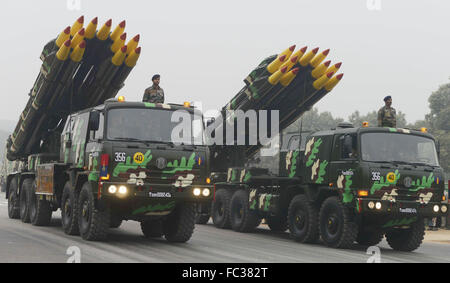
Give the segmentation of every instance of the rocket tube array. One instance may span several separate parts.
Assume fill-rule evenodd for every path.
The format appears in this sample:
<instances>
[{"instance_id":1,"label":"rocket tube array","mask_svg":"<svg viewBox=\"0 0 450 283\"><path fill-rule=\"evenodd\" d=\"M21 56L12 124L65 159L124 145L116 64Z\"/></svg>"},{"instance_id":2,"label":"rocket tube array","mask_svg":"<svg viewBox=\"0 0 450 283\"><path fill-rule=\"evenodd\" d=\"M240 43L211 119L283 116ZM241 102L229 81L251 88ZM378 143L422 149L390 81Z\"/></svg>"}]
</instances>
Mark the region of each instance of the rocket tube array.
<instances>
[{"instance_id":1,"label":"rocket tube array","mask_svg":"<svg viewBox=\"0 0 450 283\"><path fill-rule=\"evenodd\" d=\"M126 44L125 21L122 22L112 31L112 20L109 20L97 30L98 24L98 18L94 18L85 28L83 15L73 25L66 28L53 40L46 44L39 58L43 61L39 74L29 95L29 100L21 115L17 125L7 144L8 149L7 158L11 160L24 159L30 154L39 152L41 143L50 129L53 129L70 114L86 108L94 107L115 96L124 85L125 81L137 63L141 52L141 47L139 47L140 35L135 36Z\"/></svg>"}]
</instances>

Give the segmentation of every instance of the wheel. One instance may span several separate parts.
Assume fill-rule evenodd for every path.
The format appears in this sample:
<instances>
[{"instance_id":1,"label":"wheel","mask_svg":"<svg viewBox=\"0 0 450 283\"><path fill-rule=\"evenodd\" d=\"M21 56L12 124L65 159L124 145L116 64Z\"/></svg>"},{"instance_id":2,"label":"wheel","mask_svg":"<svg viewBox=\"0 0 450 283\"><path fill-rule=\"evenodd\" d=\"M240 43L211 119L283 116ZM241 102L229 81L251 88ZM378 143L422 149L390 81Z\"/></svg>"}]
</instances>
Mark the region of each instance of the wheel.
<instances>
[{"instance_id":1,"label":"wheel","mask_svg":"<svg viewBox=\"0 0 450 283\"><path fill-rule=\"evenodd\" d=\"M10 219L19 219L20 217L20 212L19 199L16 194L17 192L17 182L16 180L12 180L11 184L10 184L8 200L8 215Z\"/></svg>"},{"instance_id":2,"label":"wheel","mask_svg":"<svg viewBox=\"0 0 450 283\"><path fill-rule=\"evenodd\" d=\"M314 243L318 241L319 235L319 213L317 207L312 204L305 195L296 195L292 200L289 206L288 211L288 225L291 237L297 242L306 243Z\"/></svg>"},{"instance_id":3,"label":"wheel","mask_svg":"<svg viewBox=\"0 0 450 283\"><path fill-rule=\"evenodd\" d=\"M287 216L272 216L266 218L266 222L270 229L275 232L284 232L288 229L288 225Z\"/></svg>"},{"instance_id":4,"label":"wheel","mask_svg":"<svg viewBox=\"0 0 450 283\"><path fill-rule=\"evenodd\" d=\"M241 190L237 190L233 195L231 199L230 210L230 217L231 225L233 230L239 232L249 232L253 230L257 227L260 222L260 218L256 212L249 209L249 196L247 191Z\"/></svg>"},{"instance_id":5,"label":"wheel","mask_svg":"<svg viewBox=\"0 0 450 283\"><path fill-rule=\"evenodd\" d=\"M320 211L319 221L320 225L320 232L322 239L327 246L335 248L350 248L356 240L358 233L358 225L352 221L350 212L337 197L330 197L324 202Z\"/></svg>"},{"instance_id":6,"label":"wheel","mask_svg":"<svg viewBox=\"0 0 450 283\"><path fill-rule=\"evenodd\" d=\"M206 214L198 214L197 212L196 219L196 224L198 224L203 225L208 223L211 216L208 214L204 215Z\"/></svg>"},{"instance_id":7,"label":"wheel","mask_svg":"<svg viewBox=\"0 0 450 283\"><path fill-rule=\"evenodd\" d=\"M405 251L410 252L415 250L420 247L424 238L425 232L425 226L424 219L420 218L417 222L413 223L408 229L397 229L390 231L386 234L386 238L389 246L395 250L401 251Z\"/></svg>"},{"instance_id":8,"label":"wheel","mask_svg":"<svg viewBox=\"0 0 450 283\"><path fill-rule=\"evenodd\" d=\"M380 243L382 240L384 236L383 232L377 229L373 230L365 229L361 228L359 232L356 240L360 245L367 246L374 246Z\"/></svg>"},{"instance_id":9,"label":"wheel","mask_svg":"<svg viewBox=\"0 0 450 283\"><path fill-rule=\"evenodd\" d=\"M146 220L141 222L141 229L145 237L150 238L160 238L164 235L163 230L163 223L161 219L156 219L158 220Z\"/></svg>"},{"instance_id":10,"label":"wheel","mask_svg":"<svg viewBox=\"0 0 450 283\"><path fill-rule=\"evenodd\" d=\"M31 189L33 180L31 179L27 179L23 181L22 186L20 192L20 217L23 223L30 223L30 211L29 206L31 194Z\"/></svg>"},{"instance_id":11,"label":"wheel","mask_svg":"<svg viewBox=\"0 0 450 283\"><path fill-rule=\"evenodd\" d=\"M122 219L113 217L110 221L110 228L115 229L119 228L122 225L123 221Z\"/></svg>"},{"instance_id":12,"label":"wheel","mask_svg":"<svg viewBox=\"0 0 450 283\"><path fill-rule=\"evenodd\" d=\"M80 193L79 197L78 206L78 216L79 230L81 235L84 240L93 241L101 241L107 239L108 232L110 225L111 216L108 206L103 210L96 209L94 197L90 184L87 181L83 186Z\"/></svg>"},{"instance_id":13,"label":"wheel","mask_svg":"<svg viewBox=\"0 0 450 283\"><path fill-rule=\"evenodd\" d=\"M30 220L33 226L47 226L51 223L51 219L53 211L49 202L40 196L36 195L36 183L37 182L33 181L30 196L30 201L29 205L30 213Z\"/></svg>"},{"instance_id":14,"label":"wheel","mask_svg":"<svg viewBox=\"0 0 450 283\"><path fill-rule=\"evenodd\" d=\"M179 205L165 220L163 223L163 232L166 239L170 242L180 243L184 243L190 240L194 231L195 227L196 209L195 204L188 203L184 203Z\"/></svg>"},{"instance_id":15,"label":"wheel","mask_svg":"<svg viewBox=\"0 0 450 283\"><path fill-rule=\"evenodd\" d=\"M73 190L70 182L66 182L64 187L62 196L61 201L61 209L62 227L66 235L80 235L79 229L79 225L78 219L79 217L78 204L79 193Z\"/></svg>"},{"instance_id":16,"label":"wheel","mask_svg":"<svg viewBox=\"0 0 450 283\"><path fill-rule=\"evenodd\" d=\"M212 217L214 225L218 228L226 229L231 227L230 218L230 212L229 212L232 193L230 190L223 189L219 189L216 193L215 200L212 204Z\"/></svg>"}]
</instances>

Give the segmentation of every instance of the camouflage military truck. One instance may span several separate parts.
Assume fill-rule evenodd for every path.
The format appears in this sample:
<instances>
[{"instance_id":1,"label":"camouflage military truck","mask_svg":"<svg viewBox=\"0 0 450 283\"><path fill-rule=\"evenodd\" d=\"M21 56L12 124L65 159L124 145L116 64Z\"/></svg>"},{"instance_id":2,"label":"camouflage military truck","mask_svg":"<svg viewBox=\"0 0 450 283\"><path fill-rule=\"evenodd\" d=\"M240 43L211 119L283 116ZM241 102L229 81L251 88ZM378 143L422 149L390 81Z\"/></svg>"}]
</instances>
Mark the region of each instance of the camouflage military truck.
<instances>
[{"instance_id":1,"label":"camouflage military truck","mask_svg":"<svg viewBox=\"0 0 450 283\"><path fill-rule=\"evenodd\" d=\"M62 213L62 227L67 235L81 235L84 240L102 240L106 238L109 229L119 227L123 220L139 221L145 237L164 237L171 242L186 242L191 238L194 229L196 204L211 200L213 194L211 185L207 184L209 151L200 138L190 143L179 145L172 143L172 131L177 124L170 121L174 111L182 111L192 118L202 119L201 113L193 108L181 105L123 102L112 99L102 105L72 114L52 132L40 154L30 155L27 160L22 162L25 166L8 174L6 196L9 201L8 211L10 218L21 218L23 222L30 222L34 225L41 226L49 225L53 212L60 208ZM198 137L203 135L202 129L197 131Z\"/></svg>"},{"instance_id":2,"label":"camouflage military truck","mask_svg":"<svg viewBox=\"0 0 450 283\"><path fill-rule=\"evenodd\" d=\"M417 249L422 243L425 231L424 218L443 216L447 215L448 206L444 197L445 179L443 169L439 166L438 153L434 138L426 132L403 129L367 127L355 128L350 124L343 123L336 129L313 133L302 140L299 135L291 135L289 139L282 140L279 174L270 174L267 169L255 168L231 168L226 172L213 173L212 178L216 188L215 200L212 204L211 213L215 227L230 228L239 232L249 232L258 226L264 218L272 231L289 231L293 239L302 243L315 243L320 237L326 246L338 248L348 248L356 242L369 246L378 244L385 235L387 241L394 250L411 251ZM202 221L208 217L205 209Z\"/></svg>"}]
</instances>

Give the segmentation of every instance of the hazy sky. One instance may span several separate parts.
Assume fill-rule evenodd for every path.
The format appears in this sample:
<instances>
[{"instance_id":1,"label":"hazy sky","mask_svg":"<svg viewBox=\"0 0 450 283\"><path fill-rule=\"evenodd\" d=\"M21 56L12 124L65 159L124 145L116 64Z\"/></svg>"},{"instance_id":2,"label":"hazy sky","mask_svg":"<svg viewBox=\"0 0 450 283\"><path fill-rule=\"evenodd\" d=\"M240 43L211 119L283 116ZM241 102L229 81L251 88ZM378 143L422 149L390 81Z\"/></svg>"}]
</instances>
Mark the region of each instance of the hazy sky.
<instances>
[{"instance_id":1,"label":"hazy sky","mask_svg":"<svg viewBox=\"0 0 450 283\"><path fill-rule=\"evenodd\" d=\"M450 72L450 0L381 0L381 10L368 9L367 0L280 0L276 1L256 0L158 0L81 0L81 10L68 10L66 0L2 0L0 23L2 27L0 37L0 79L1 106L0 119L17 120L28 98L27 94L33 85L41 64L39 56L44 44L61 32L66 26L70 25L81 15L86 15L86 22L98 15L101 25L109 18L113 19L114 26L126 18L129 38L137 33L141 34L142 56L121 93L129 100L140 100L154 73L161 73L162 80L161 86L165 89L167 102L202 101L205 109L218 109L228 102L243 86L243 80L254 67L265 57L282 51L291 45L327 48L332 48L329 57L334 62L343 61L344 80L337 88L317 105L320 111L331 111L333 115L346 118L355 110L365 113L379 108L383 105L382 98L388 94L394 97L394 107L406 113L407 120L411 122L423 118L428 111L428 96L441 84L449 82Z\"/></svg>"}]
</instances>

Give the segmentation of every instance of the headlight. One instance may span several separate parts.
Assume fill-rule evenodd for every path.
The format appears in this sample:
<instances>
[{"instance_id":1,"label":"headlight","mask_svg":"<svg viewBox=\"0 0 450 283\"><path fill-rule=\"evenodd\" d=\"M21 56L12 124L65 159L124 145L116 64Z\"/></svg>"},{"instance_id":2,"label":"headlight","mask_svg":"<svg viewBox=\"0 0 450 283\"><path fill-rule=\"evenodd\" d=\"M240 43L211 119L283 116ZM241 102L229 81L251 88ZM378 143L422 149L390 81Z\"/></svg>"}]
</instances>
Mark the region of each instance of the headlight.
<instances>
[{"instance_id":1,"label":"headlight","mask_svg":"<svg viewBox=\"0 0 450 283\"><path fill-rule=\"evenodd\" d=\"M108 188L108 192L111 194L115 194L117 191L117 187L113 185Z\"/></svg>"},{"instance_id":2,"label":"headlight","mask_svg":"<svg viewBox=\"0 0 450 283\"><path fill-rule=\"evenodd\" d=\"M440 209L439 205L435 205L433 208L433 211L436 213L438 213Z\"/></svg>"},{"instance_id":3,"label":"headlight","mask_svg":"<svg viewBox=\"0 0 450 283\"><path fill-rule=\"evenodd\" d=\"M119 189L119 194L125 195L127 192L127 187L123 186L122 185Z\"/></svg>"},{"instance_id":4,"label":"headlight","mask_svg":"<svg viewBox=\"0 0 450 283\"><path fill-rule=\"evenodd\" d=\"M380 210L382 208L382 204L379 202L377 202L375 207L376 207L377 210Z\"/></svg>"},{"instance_id":5,"label":"headlight","mask_svg":"<svg viewBox=\"0 0 450 283\"><path fill-rule=\"evenodd\" d=\"M211 193L209 189L204 189L202 193L203 196L205 197L209 197Z\"/></svg>"},{"instance_id":6,"label":"headlight","mask_svg":"<svg viewBox=\"0 0 450 283\"><path fill-rule=\"evenodd\" d=\"M442 205L441 208L442 213L446 213L448 209L446 205Z\"/></svg>"},{"instance_id":7,"label":"headlight","mask_svg":"<svg viewBox=\"0 0 450 283\"><path fill-rule=\"evenodd\" d=\"M193 191L194 196L200 196L202 192L201 189L197 188L196 187Z\"/></svg>"},{"instance_id":8,"label":"headlight","mask_svg":"<svg viewBox=\"0 0 450 283\"><path fill-rule=\"evenodd\" d=\"M375 203L371 201L371 202L368 203L369 210L370 209L374 209L375 207Z\"/></svg>"}]
</instances>

